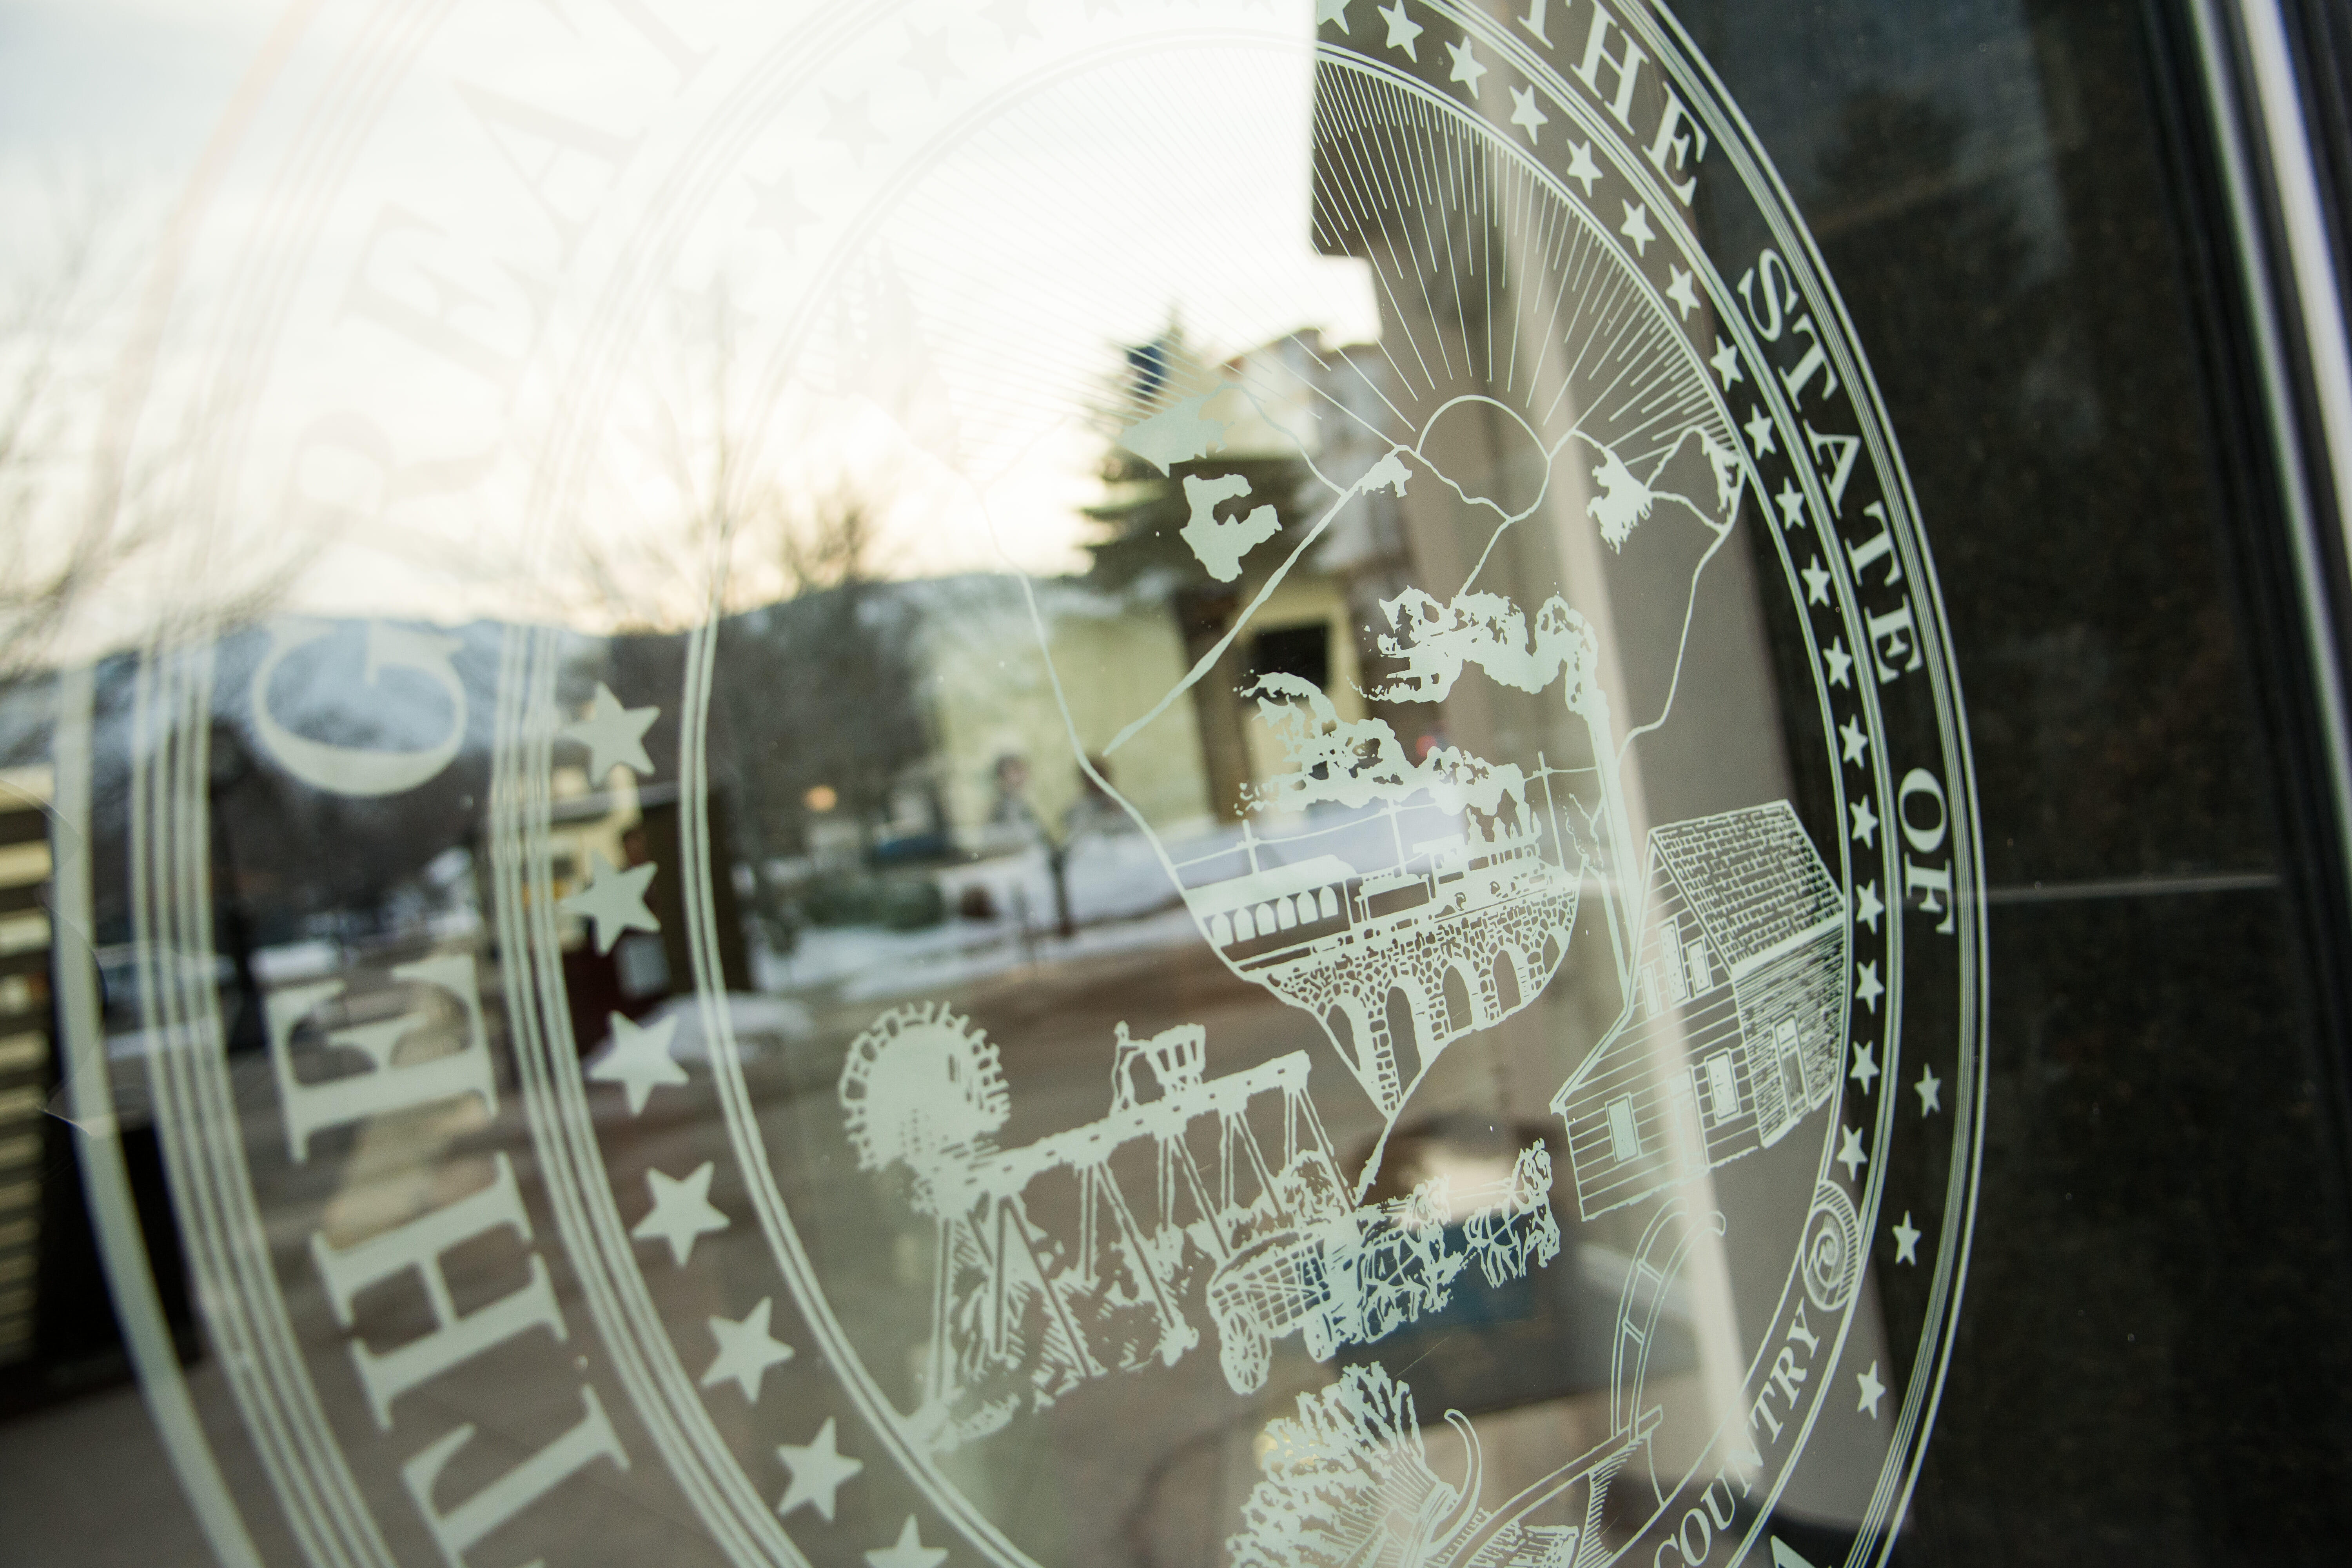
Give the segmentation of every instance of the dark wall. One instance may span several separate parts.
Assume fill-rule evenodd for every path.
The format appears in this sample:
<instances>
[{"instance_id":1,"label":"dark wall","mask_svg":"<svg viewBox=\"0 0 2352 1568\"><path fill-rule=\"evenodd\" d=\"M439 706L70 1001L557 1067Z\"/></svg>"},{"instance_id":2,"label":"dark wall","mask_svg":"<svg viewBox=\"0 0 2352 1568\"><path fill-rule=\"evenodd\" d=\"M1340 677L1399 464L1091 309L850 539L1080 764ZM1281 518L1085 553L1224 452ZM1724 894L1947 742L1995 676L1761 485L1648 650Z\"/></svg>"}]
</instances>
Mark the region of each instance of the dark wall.
<instances>
[{"instance_id":1,"label":"dark wall","mask_svg":"<svg viewBox=\"0 0 2352 1568\"><path fill-rule=\"evenodd\" d=\"M2352 1315L2334 952L2336 876L2279 517L2244 374L2242 322L2185 20L2164 6L1977 4L1955 6L1692 7L1685 13L1801 199L1887 399L1941 578L1970 719L1991 893L1991 1065L1983 1190L1955 1359L1899 1562L2189 1563L2332 1560L2352 1530Z\"/></svg>"}]
</instances>

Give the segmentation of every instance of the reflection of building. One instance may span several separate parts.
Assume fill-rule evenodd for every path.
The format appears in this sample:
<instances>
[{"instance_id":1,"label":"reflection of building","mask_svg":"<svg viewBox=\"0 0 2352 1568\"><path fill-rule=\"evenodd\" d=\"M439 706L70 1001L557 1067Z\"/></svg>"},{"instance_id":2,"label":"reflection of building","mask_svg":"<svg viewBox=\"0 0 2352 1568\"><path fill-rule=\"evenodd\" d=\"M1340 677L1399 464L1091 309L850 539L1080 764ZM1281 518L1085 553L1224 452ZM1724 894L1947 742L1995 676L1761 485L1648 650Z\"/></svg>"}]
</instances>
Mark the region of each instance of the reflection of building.
<instances>
[{"instance_id":1,"label":"reflection of building","mask_svg":"<svg viewBox=\"0 0 2352 1568\"><path fill-rule=\"evenodd\" d=\"M84 928L54 948L57 868L85 848L50 805L57 789L50 769L0 769L0 1407L20 1412L89 1392L128 1375L123 1341L97 1248L86 1181L124 1201L113 1219L131 1226L152 1280L162 1324L184 1359L201 1355L177 1228L148 1097L139 1087L167 1038L162 1028L107 1029L106 1010L138 1017L138 964L177 970L194 990L209 982L221 1014L213 1049L228 1046L244 996L228 959L158 946L91 949ZM89 963L98 1005L79 1081L71 1079L53 972L62 980L80 963ZM223 907L236 896L220 877L213 888ZM222 907L215 928L226 931L233 920ZM103 1107L104 1124L83 1121Z\"/></svg>"},{"instance_id":2,"label":"reflection of building","mask_svg":"<svg viewBox=\"0 0 2352 1568\"><path fill-rule=\"evenodd\" d=\"M1624 1016L1550 1101L1566 1121L1580 1210L1590 1219L1776 1142L1833 1095L1841 1066L1846 944L1844 900L1789 803L1783 801L1654 828L1650 837L1648 919L1637 965L1635 994Z\"/></svg>"},{"instance_id":3,"label":"reflection of building","mask_svg":"<svg viewBox=\"0 0 2352 1568\"><path fill-rule=\"evenodd\" d=\"M607 1032L611 1014L641 1019L671 996L688 991L694 972L684 871L688 862L677 785L670 783L640 784L625 767L614 770L610 790L584 791L580 769L560 768L548 821L549 876L558 917L566 996L579 1047L585 1053ZM605 942L591 921L562 903L586 890L595 879L649 864L658 868L642 894L656 930L629 929ZM712 949L725 990L750 991L751 969L735 883L723 848L713 854L704 882L714 915ZM714 789L706 799L711 845L724 847L733 842L729 795ZM487 846L475 846L476 865L490 863Z\"/></svg>"},{"instance_id":4,"label":"reflection of building","mask_svg":"<svg viewBox=\"0 0 2352 1568\"><path fill-rule=\"evenodd\" d=\"M5 1020L5 1037L0 1037L0 1369L35 1355L43 1289L54 1286L42 1270L44 1210L59 1206L46 1190L62 1171L55 1148L65 1142L64 1127L44 1112L57 1077L51 1060L52 1024L48 983L50 931L44 886L52 868L45 835L49 791L44 779L31 791L20 786L30 779L0 780L0 1020Z\"/></svg>"},{"instance_id":5,"label":"reflection of building","mask_svg":"<svg viewBox=\"0 0 2352 1568\"><path fill-rule=\"evenodd\" d=\"M1372 619L1396 546L1395 497L1376 490L1332 511L1335 499L1391 452L1378 349L1330 346L1314 331L1294 333L1214 363L1176 328L1131 353L1126 417L1136 417L1108 455L1105 500L1087 511L1105 535L1092 543L1095 584L1156 584L1181 636L1182 668L1202 674L1155 728L1181 727L1203 773L1211 816L1228 822L1240 812L1249 785L1282 765L1243 692L1255 676L1294 675L1322 689L1346 719L1363 716L1357 630ZM1233 553L1200 554L1202 525L1237 524L1246 517L1264 521ZM1181 433L1148 437L1172 420Z\"/></svg>"},{"instance_id":6,"label":"reflection of building","mask_svg":"<svg viewBox=\"0 0 2352 1568\"><path fill-rule=\"evenodd\" d=\"M1069 579L1041 579L1027 584L1003 575L972 574L884 586L908 604L911 649L935 746L934 764L950 836L959 850L986 852L1026 842L1016 831L1010 846L1000 843L998 763L1008 755L1024 760L1028 806L1039 821L1056 830L1085 797L1073 742L1092 754L1180 681L1186 668L1181 631L1164 594L1139 588L1107 590ZM1198 733L1180 709L1179 720L1141 731L1112 763L1114 785L1161 832L1194 829L1207 818L1209 805Z\"/></svg>"}]
</instances>

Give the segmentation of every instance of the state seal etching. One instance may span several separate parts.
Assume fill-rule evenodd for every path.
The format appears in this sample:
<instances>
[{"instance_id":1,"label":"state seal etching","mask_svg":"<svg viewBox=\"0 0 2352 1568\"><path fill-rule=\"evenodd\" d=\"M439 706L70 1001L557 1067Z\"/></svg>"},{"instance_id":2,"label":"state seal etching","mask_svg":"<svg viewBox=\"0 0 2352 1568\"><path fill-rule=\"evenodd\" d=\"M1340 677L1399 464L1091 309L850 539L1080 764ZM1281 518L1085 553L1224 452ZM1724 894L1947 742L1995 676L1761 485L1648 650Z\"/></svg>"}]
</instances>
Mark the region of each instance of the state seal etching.
<instances>
[{"instance_id":1,"label":"state seal etching","mask_svg":"<svg viewBox=\"0 0 2352 1568\"><path fill-rule=\"evenodd\" d=\"M327 6L222 154L260 194L192 227L136 403L208 411L218 437L173 473L190 574L278 550L315 604L246 631L158 620L132 664L66 680L58 789L69 826L122 814L128 861L71 869L68 908L121 911L136 1000L80 991L68 1109L94 1138L115 1137L118 1100L150 1105L214 1367L139 1355L167 1454L223 1561L366 1564L592 1561L622 1543L719 1563L1517 1565L1885 1562L1919 1471L1960 1305L1982 1126L1984 948L1972 774L1930 554L1861 344L1767 153L1669 10L1604 1L1317 0L1306 8L1007 0L734 16L611 1L568 11ZM436 847L265 941L235 921L236 805L264 788L321 848ZM101 1226L119 1293L148 1279L136 1226ZM1082 560L1038 561L1045 512L1086 519ZM820 531L773 521L815 494Z\"/></svg>"}]
</instances>

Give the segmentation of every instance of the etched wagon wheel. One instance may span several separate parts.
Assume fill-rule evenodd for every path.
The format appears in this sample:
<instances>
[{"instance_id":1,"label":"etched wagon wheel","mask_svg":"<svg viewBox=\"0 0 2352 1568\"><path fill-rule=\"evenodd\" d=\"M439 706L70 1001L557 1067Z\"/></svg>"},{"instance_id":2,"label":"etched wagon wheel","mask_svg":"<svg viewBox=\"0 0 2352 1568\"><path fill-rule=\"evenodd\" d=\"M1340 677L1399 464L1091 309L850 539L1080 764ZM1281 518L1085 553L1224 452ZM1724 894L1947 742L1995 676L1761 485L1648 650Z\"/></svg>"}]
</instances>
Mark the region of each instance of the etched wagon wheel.
<instances>
[{"instance_id":1,"label":"etched wagon wheel","mask_svg":"<svg viewBox=\"0 0 2352 1568\"><path fill-rule=\"evenodd\" d=\"M1265 1385L1271 1368L1271 1342L1258 1323L1244 1310L1236 1308L1221 1314L1218 1322L1220 1364L1230 1387L1238 1394L1251 1394Z\"/></svg>"},{"instance_id":2,"label":"etched wagon wheel","mask_svg":"<svg viewBox=\"0 0 2352 1568\"><path fill-rule=\"evenodd\" d=\"M881 1015L850 1047L837 1088L849 1137L862 1169L879 1169L898 1161L921 1168L939 1151L976 1142L999 1131L1010 1114L1010 1096L1002 1076L997 1049L981 1030L940 1004L920 1003L896 1007Z\"/></svg>"}]
</instances>

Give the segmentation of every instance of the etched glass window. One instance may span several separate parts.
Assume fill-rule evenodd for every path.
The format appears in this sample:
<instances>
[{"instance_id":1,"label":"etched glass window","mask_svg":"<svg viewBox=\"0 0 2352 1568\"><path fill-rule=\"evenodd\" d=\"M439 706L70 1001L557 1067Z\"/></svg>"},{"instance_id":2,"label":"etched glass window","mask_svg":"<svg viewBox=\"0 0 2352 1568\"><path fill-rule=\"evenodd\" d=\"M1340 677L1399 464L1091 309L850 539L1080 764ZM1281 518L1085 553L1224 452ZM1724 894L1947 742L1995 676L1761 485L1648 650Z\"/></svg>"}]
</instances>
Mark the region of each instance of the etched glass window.
<instances>
[{"instance_id":1,"label":"etched glass window","mask_svg":"<svg viewBox=\"0 0 2352 1568\"><path fill-rule=\"evenodd\" d=\"M2352 1532L2352 1127L2344 951L2352 938L2352 382L2344 321L2352 35L2306 0L1753 4L1680 0L923 0L900 4L322 0L289 11L99 0L13 16L0 69L0 1561L493 1568L501 1563L1455 1568L2328 1560Z\"/></svg>"}]
</instances>

